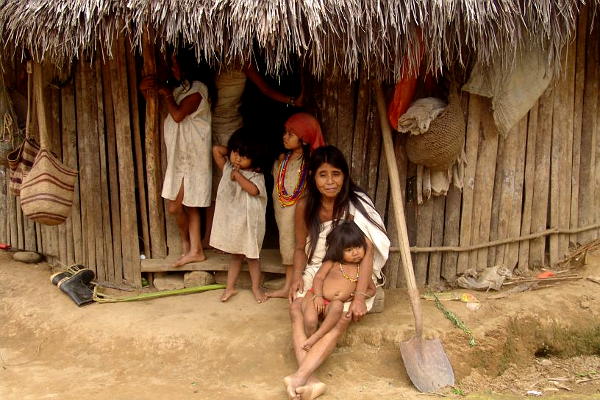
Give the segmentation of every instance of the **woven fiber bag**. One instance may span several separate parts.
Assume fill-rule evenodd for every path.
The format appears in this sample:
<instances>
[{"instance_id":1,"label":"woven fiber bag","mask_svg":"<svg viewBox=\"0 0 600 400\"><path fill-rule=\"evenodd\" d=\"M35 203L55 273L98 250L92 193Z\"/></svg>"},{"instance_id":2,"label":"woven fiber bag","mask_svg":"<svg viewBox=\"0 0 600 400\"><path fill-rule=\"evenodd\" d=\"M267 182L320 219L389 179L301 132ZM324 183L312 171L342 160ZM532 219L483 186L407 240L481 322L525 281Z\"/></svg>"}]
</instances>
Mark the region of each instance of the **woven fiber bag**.
<instances>
[{"instance_id":1,"label":"woven fiber bag","mask_svg":"<svg viewBox=\"0 0 600 400\"><path fill-rule=\"evenodd\" d=\"M433 170L445 170L455 162L459 155L464 145L466 127L464 117L460 104L460 99L456 91L452 91L449 97L449 103L445 110L436 118L431 122L428 131L419 135L410 135L406 142L406 149L408 158L412 163L423 165Z\"/></svg>"},{"instance_id":2,"label":"woven fiber bag","mask_svg":"<svg viewBox=\"0 0 600 400\"><path fill-rule=\"evenodd\" d=\"M20 190L23 178L26 176L31 169L33 165L40 148L36 141L32 138L26 138L19 147L10 153L9 153L7 157L9 169L9 174L10 178L9 189L12 194L16 196L20 196Z\"/></svg>"},{"instance_id":3,"label":"woven fiber bag","mask_svg":"<svg viewBox=\"0 0 600 400\"><path fill-rule=\"evenodd\" d=\"M71 211L74 193L74 187L77 177L77 171L64 166L51 152L43 148L38 153L32 168L24 178L21 187L21 207L25 215L36 222L48 225L56 225L65 222Z\"/></svg>"}]
</instances>

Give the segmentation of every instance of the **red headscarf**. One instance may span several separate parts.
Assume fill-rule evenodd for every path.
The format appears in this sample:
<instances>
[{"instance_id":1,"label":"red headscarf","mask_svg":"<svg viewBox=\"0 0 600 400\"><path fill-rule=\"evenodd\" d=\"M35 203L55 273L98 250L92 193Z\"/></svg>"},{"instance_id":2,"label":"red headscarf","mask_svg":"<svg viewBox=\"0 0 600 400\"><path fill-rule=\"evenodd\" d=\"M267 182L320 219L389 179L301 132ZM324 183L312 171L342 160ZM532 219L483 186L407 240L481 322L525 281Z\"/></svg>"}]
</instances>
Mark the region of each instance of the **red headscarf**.
<instances>
[{"instance_id":1,"label":"red headscarf","mask_svg":"<svg viewBox=\"0 0 600 400\"><path fill-rule=\"evenodd\" d=\"M307 113L297 113L288 118L288 119L285 123L285 129L289 132L294 134L298 137L305 143L309 144L313 151L317 148L325 145L325 143L319 122L311 115Z\"/></svg>"}]
</instances>

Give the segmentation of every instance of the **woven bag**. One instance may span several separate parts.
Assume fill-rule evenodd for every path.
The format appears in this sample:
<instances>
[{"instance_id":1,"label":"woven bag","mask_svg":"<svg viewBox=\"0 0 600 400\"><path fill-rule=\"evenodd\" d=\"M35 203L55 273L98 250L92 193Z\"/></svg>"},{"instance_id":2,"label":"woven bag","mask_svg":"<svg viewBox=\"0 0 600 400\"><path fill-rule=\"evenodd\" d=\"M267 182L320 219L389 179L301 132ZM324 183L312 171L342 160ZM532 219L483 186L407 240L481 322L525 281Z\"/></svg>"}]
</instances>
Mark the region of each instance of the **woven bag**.
<instances>
[{"instance_id":1,"label":"woven bag","mask_svg":"<svg viewBox=\"0 0 600 400\"><path fill-rule=\"evenodd\" d=\"M19 196L23 178L30 172L40 148L36 141L32 138L26 138L18 148L9 153L7 157L9 169L9 174L10 178L9 189L11 193L16 196Z\"/></svg>"},{"instance_id":2,"label":"woven bag","mask_svg":"<svg viewBox=\"0 0 600 400\"><path fill-rule=\"evenodd\" d=\"M449 103L445 110L436 118L432 121L427 132L419 135L410 135L407 140L406 145L407 156L411 162L425 166L433 170L445 170L455 162L459 155L464 145L466 127L464 117L460 104L460 99L457 91L451 91L449 98Z\"/></svg>"},{"instance_id":3,"label":"woven bag","mask_svg":"<svg viewBox=\"0 0 600 400\"><path fill-rule=\"evenodd\" d=\"M21 207L25 215L36 222L47 225L56 225L65 222L71 211L74 193L74 187L77 177L77 171L64 166L48 149L42 148L38 153L32 168L24 178L21 187Z\"/></svg>"}]
</instances>

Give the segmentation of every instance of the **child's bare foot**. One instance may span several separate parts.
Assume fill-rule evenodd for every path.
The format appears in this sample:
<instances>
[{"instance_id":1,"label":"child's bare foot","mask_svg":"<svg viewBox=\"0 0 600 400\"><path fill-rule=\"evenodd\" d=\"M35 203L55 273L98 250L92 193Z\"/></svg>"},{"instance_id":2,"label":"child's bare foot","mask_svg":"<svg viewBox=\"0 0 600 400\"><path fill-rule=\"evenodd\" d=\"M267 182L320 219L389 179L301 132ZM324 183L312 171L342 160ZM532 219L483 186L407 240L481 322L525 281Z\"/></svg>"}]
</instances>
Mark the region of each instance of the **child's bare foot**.
<instances>
[{"instance_id":1,"label":"child's bare foot","mask_svg":"<svg viewBox=\"0 0 600 400\"><path fill-rule=\"evenodd\" d=\"M290 400L299 400L301 399L300 394L296 392L296 387L300 387L300 383L298 379L291 375L284 378L284 384L286 387L286 391L288 396Z\"/></svg>"},{"instance_id":2,"label":"child's bare foot","mask_svg":"<svg viewBox=\"0 0 600 400\"><path fill-rule=\"evenodd\" d=\"M317 339L314 335L311 335L305 342L302 347L303 349L304 350L308 352L315 343L316 343Z\"/></svg>"},{"instance_id":3,"label":"child's bare foot","mask_svg":"<svg viewBox=\"0 0 600 400\"><path fill-rule=\"evenodd\" d=\"M183 251L182 253L182 257L189 253L191 248L190 241L188 240L183 240L182 243L182 247Z\"/></svg>"},{"instance_id":4,"label":"child's bare foot","mask_svg":"<svg viewBox=\"0 0 600 400\"><path fill-rule=\"evenodd\" d=\"M184 265L187 264L195 262L201 262L206 260L206 257L203 251L198 253L188 253L179 258L172 266L173 267L179 267Z\"/></svg>"},{"instance_id":5,"label":"child's bare foot","mask_svg":"<svg viewBox=\"0 0 600 400\"><path fill-rule=\"evenodd\" d=\"M315 382L307 382L307 384L303 386L298 387L296 390L302 400L312 400L322 395L326 392L326 385L322 382L315 379Z\"/></svg>"},{"instance_id":6,"label":"child's bare foot","mask_svg":"<svg viewBox=\"0 0 600 400\"><path fill-rule=\"evenodd\" d=\"M235 296L238 292L235 290L228 290L226 289L221 297L221 302L225 302L229 300L231 297Z\"/></svg>"},{"instance_id":7,"label":"child's bare foot","mask_svg":"<svg viewBox=\"0 0 600 400\"><path fill-rule=\"evenodd\" d=\"M258 303L262 303L268 300L268 296L265 293L261 288L252 288L252 291L257 302Z\"/></svg>"},{"instance_id":8,"label":"child's bare foot","mask_svg":"<svg viewBox=\"0 0 600 400\"><path fill-rule=\"evenodd\" d=\"M289 287L284 286L280 289L278 289L274 291L267 292L265 293L268 298L288 298L289 292Z\"/></svg>"}]
</instances>

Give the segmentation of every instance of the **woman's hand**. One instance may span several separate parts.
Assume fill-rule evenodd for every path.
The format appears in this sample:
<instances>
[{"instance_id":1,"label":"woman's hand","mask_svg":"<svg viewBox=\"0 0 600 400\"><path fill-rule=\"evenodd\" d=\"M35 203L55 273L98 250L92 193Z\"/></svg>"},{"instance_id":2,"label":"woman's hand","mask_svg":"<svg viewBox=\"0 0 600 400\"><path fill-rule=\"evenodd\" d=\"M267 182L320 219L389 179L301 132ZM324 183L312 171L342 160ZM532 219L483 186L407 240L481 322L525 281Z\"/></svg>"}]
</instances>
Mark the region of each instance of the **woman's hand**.
<instances>
[{"instance_id":1,"label":"woman's hand","mask_svg":"<svg viewBox=\"0 0 600 400\"><path fill-rule=\"evenodd\" d=\"M365 302L365 298L361 295L355 296L351 304L348 312L346 317L351 317L354 322L358 322L367 312L367 308Z\"/></svg>"},{"instance_id":2,"label":"woman's hand","mask_svg":"<svg viewBox=\"0 0 600 400\"><path fill-rule=\"evenodd\" d=\"M297 291L302 293L304 290L304 281L301 277L293 279L292 284L291 284L288 297L290 305L294 300L295 300Z\"/></svg>"},{"instance_id":3,"label":"woman's hand","mask_svg":"<svg viewBox=\"0 0 600 400\"><path fill-rule=\"evenodd\" d=\"M139 88L142 92L145 92L149 90L154 89L157 87L157 81L156 76L152 75L150 75L143 78L140 83Z\"/></svg>"}]
</instances>

